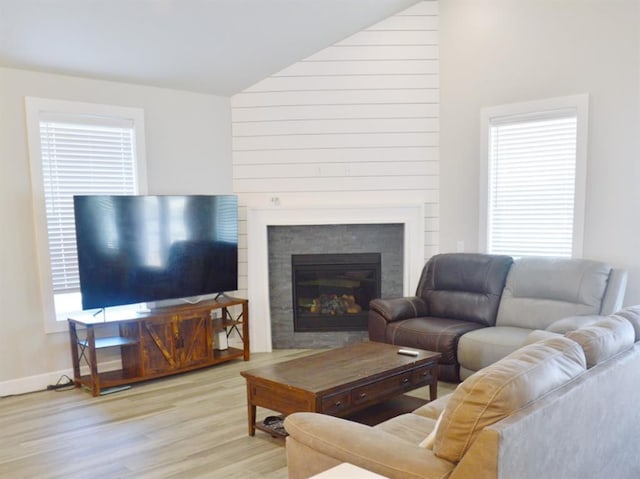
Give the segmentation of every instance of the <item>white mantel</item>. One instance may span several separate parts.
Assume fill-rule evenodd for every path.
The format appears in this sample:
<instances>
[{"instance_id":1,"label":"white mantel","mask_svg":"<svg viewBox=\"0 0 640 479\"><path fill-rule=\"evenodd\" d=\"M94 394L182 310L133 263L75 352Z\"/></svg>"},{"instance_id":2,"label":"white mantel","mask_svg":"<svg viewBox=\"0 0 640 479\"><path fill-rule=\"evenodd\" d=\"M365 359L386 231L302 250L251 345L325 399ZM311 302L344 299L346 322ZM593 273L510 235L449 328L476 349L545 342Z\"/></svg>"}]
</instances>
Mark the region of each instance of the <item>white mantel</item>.
<instances>
[{"instance_id":1,"label":"white mantel","mask_svg":"<svg viewBox=\"0 0 640 479\"><path fill-rule=\"evenodd\" d=\"M251 350L255 352L268 352L272 351L269 295L268 252L268 226L360 224L404 224L403 295L409 295L416 290L418 280L424 264L424 204L409 205L351 206L314 206L295 208L249 208L247 212L247 255L248 295L250 311L250 338Z\"/></svg>"}]
</instances>

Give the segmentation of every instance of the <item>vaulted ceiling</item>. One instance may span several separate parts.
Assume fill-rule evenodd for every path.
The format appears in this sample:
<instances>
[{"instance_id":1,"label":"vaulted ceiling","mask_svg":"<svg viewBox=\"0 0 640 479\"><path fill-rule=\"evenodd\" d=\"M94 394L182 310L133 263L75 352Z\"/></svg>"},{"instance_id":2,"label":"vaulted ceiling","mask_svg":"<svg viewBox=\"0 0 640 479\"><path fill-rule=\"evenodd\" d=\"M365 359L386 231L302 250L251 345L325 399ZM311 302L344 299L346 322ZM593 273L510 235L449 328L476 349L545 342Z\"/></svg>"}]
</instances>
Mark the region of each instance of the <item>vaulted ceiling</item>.
<instances>
[{"instance_id":1,"label":"vaulted ceiling","mask_svg":"<svg viewBox=\"0 0 640 479\"><path fill-rule=\"evenodd\" d=\"M0 0L0 66L171 88L227 96L238 92L289 65L414 4L417 0Z\"/></svg>"}]
</instances>

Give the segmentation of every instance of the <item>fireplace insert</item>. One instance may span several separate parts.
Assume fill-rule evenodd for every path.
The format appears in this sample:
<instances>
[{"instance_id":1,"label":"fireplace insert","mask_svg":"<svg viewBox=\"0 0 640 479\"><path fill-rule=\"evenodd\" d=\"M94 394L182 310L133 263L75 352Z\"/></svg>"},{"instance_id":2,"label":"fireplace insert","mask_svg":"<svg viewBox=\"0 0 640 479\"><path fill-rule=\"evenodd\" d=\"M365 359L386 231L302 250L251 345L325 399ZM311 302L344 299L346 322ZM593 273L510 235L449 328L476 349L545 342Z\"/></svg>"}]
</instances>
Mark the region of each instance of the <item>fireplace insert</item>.
<instances>
[{"instance_id":1,"label":"fireplace insert","mask_svg":"<svg viewBox=\"0 0 640 479\"><path fill-rule=\"evenodd\" d=\"M342 253L340 254L316 254L292 255L292 278L294 331L318 331L367 330L368 301L381 296L381 253Z\"/></svg>"}]
</instances>

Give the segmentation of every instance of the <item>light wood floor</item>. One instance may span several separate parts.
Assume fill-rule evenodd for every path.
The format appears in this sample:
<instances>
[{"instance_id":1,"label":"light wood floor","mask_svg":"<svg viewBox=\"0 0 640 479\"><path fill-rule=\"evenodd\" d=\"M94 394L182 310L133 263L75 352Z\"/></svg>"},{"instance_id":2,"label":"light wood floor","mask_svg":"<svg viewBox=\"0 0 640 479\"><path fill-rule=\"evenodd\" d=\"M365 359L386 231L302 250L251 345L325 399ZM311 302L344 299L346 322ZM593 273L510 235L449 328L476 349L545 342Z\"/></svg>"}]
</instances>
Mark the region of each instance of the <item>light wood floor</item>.
<instances>
[{"instance_id":1,"label":"light wood floor","mask_svg":"<svg viewBox=\"0 0 640 479\"><path fill-rule=\"evenodd\" d=\"M133 385L132 389L97 398L80 389L64 391L46 391L0 399L0 478L23 478L202 478L283 479L287 477L284 442L260 431L252 438L247 433L246 387L240 371L309 354L317 351L282 350L271 353L254 353L250 362L235 361L194 372ZM424 398L428 397L427 387L411 393ZM259 408L258 419L273 412ZM439 394L445 394L451 385L440 385Z\"/></svg>"}]
</instances>

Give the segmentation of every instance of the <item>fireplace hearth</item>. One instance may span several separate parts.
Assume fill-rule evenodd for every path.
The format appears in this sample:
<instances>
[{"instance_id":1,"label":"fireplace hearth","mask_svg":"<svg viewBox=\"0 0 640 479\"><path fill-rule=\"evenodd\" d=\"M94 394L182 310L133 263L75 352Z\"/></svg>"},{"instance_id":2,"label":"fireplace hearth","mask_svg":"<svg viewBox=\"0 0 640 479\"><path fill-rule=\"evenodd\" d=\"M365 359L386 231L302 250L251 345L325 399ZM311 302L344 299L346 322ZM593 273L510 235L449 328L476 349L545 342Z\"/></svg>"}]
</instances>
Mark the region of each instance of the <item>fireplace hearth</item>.
<instances>
[{"instance_id":1,"label":"fireplace hearth","mask_svg":"<svg viewBox=\"0 0 640 479\"><path fill-rule=\"evenodd\" d=\"M381 288L381 253L344 253L342 254L304 254L292 255L292 279L294 331L363 331L367 329L367 317L369 301L380 296Z\"/></svg>"}]
</instances>

